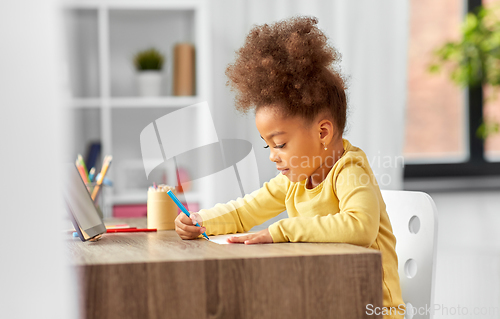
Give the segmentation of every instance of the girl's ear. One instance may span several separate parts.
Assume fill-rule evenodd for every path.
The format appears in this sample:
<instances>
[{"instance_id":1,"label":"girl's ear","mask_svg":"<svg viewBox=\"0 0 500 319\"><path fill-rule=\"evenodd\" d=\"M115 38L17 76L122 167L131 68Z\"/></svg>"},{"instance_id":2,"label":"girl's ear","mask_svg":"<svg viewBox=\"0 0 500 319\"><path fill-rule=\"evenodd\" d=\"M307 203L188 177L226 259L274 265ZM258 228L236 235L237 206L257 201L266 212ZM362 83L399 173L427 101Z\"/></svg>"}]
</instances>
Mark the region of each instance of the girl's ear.
<instances>
[{"instance_id":1,"label":"girl's ear","mask_svg":"<svg viewBox=\"0 0 500 319\"><path fill-rule=\"evenodd\" d=\"M326 119L322 119L317 125L321 144L325 143L327 145L331 142L335 133L335 128L332 122Z\"/></svg>"}]
</instances>

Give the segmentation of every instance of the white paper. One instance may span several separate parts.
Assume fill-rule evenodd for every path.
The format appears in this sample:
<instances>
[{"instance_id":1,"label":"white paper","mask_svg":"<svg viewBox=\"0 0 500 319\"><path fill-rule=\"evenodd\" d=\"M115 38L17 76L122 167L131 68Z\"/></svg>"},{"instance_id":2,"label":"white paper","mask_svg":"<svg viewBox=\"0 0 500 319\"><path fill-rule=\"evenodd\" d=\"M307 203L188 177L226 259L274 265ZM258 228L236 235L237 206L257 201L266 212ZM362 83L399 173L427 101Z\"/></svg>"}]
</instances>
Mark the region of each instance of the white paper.
<instances>
[{"instance_id":1,"label":"white paper","mask_svg":"<svg viewBox=\"0 0 500 319\"><path fill-rule=\"evenodd\" d=\"M218 244L240 244L238 243L231 243L227 242L227 239L232 236L237 237L245 235L252 234L252 232L248 232L246 233L228 234L225 235L209 236L210 242L212 242Z\"/></svg>"}]
</instances>

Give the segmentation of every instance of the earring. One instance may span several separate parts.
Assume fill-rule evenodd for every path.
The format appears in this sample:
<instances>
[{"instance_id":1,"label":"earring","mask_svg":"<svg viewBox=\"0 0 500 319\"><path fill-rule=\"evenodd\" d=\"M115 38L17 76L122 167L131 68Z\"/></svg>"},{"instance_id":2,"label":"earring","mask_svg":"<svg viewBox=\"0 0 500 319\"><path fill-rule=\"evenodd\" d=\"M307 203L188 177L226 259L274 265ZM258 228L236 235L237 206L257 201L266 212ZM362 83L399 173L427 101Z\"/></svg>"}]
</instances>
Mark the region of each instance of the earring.
<instances>
[{"instance_id":1,"label":"earring","mask_svg":"<svg viewBox=\"0 0 500 319\"><path fill-rule=\"evenodd\" d=\"M326 143L323 143L324 149L325 150L327 150L327 148L325 144Z\"/></svg>"}]
</instances>

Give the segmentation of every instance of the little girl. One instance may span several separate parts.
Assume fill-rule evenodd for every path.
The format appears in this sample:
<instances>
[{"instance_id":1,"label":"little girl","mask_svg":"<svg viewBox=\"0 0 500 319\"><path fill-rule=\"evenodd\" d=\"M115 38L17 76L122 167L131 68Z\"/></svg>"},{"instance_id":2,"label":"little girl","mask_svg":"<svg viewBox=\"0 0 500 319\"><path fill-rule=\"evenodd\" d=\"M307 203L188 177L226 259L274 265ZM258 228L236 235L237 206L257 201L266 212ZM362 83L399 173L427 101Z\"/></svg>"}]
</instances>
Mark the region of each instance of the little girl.
<instances>
[{"instance_id":1,"label":"little girl","mask_svg":"<svg viewBox=\"0 0 500 319\"><path fill-rule=\"evenodd\" d=\"M346 122L346 98L344 81L334 66L341 60L336 50L327 44L327 38L317 26L316 18L296 17L269 25L256 26L250 32L243 47L238 51L236 61L227 68L228 83L237 91L236 106L243 113L254 109L256 126L270 153L270 159L281 173L254 192L236 200L191 214L191 219L184 214L179 214L175 222L177 234L183 239L194 239L204 232L211 235L245 232L286 210L289 216L256 233L228 239L232 242L249 244L291 242L335 242L355 244L381 251L383 268L383 306L401 313L405 310L400 288L394 235L378 185L364 152L342 137ZM402 318L401 314L388 318ZM203 227L193 226L196 221Z\"/></svg>"}]
</instances>

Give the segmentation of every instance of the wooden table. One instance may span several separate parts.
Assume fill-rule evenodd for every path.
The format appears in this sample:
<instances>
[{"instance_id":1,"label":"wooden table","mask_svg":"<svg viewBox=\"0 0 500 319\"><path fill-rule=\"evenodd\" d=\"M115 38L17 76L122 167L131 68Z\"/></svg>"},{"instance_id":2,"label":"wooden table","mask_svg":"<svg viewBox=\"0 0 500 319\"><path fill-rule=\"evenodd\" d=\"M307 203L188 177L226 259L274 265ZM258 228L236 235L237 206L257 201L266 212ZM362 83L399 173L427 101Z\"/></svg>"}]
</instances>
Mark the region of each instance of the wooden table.
<instances>
[{"instance_id":1,"label":"wooden table","mask_svg":"<svg viewBox=\"0 0 500 319\"><path fill-rule=\"evenodd\" d=\"M287 243L256 245L233 244L221 245L203 239L181 240L173 230L154 233L125 233L105 234L99 242L81 242L79 238L68 239L68 245L73 263L79 278L82 318L215 318L237 319L242 318L343 318L383 318L366 314L366 304L382 307L382 273L380 252L370 249L346 244L324 243ZM146 219L110 220L107 224L125 222L132 226L145 227Z\"/></svg>"}]
</instances>

